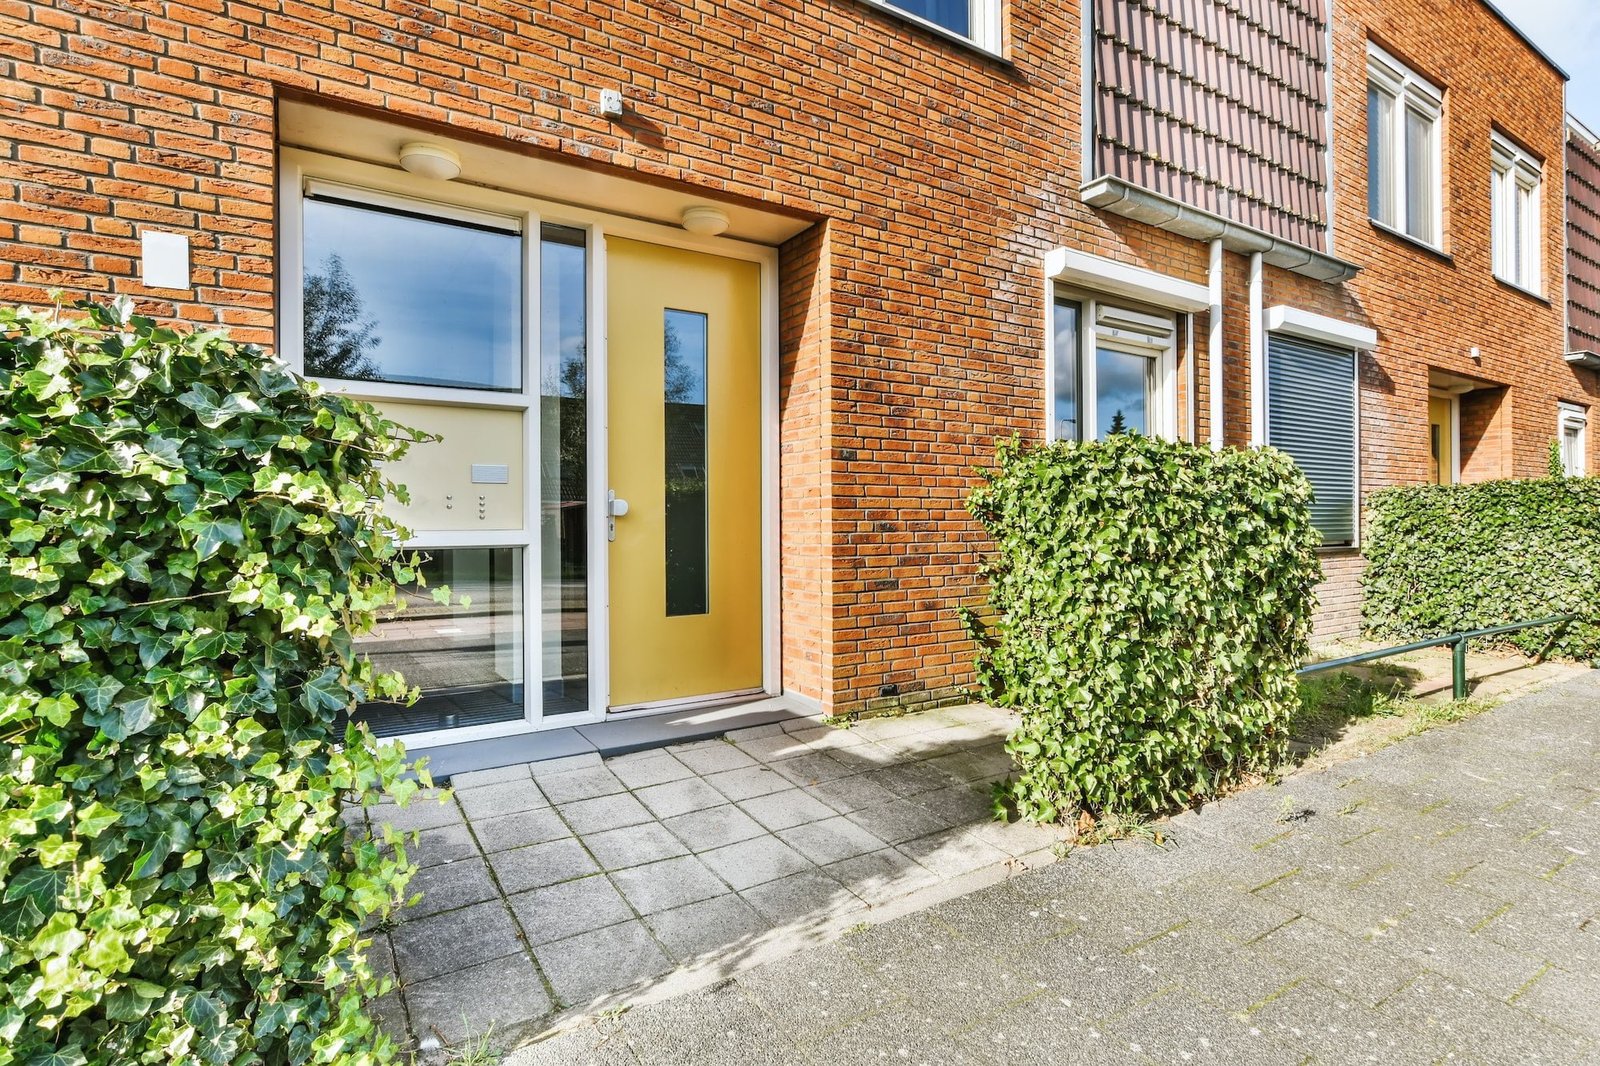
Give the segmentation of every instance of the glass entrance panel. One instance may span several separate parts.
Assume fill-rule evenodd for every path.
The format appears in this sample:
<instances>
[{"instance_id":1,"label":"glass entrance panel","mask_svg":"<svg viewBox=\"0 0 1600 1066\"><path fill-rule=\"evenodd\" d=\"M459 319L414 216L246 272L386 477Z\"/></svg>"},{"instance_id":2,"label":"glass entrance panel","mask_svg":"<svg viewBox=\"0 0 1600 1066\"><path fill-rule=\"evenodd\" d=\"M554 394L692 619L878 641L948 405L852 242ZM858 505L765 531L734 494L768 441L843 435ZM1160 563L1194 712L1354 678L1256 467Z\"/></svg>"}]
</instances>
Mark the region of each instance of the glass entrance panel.
<instances>
[{"instance_id":1,"label":"glass entrance panel","mask_svg":"<svg viewBox=\"0 0 1600 1066\"><path fill-rule=\"evenodd\" d=\"M379 701L362 704L353 715L380 737L515 721L524 718L522 549L508 547L433 550L419 568L419 580L401 590L403 608L382 620L373 632L356 640L357 651L370 657L378 671L402 673L409 685L422 689L422 696L413 706ZM438 603L433 592L448 585L450 602Z\"/></svg>"},{"instance_id":2,"label":"glass entrance panel","mask_svg":"<svg viewBox=\"0 0 1600 1066\"><path fill-rule=\"evenodd\" d=\"M1128 432L1149 433L1148 403L1154 359L1143 355L1102 347L1097 350L1095 369L1096 407L1098 422L1098 438L1103 439L1114 434Z\"/></svg>"},{"instance_id":3,"label":"glass entrance panel","mask_svg":"<svg viewBox=\"0 0 1600 1066\"><path fill-rule=\"evenodd\" d=\"M547 716L581 712L589 709L588 520L588 448L587 253L584 230L545 224L540 235L540 371L539 422L540 444L540 589L543 713Z\"/></svg>"}]
</instances>

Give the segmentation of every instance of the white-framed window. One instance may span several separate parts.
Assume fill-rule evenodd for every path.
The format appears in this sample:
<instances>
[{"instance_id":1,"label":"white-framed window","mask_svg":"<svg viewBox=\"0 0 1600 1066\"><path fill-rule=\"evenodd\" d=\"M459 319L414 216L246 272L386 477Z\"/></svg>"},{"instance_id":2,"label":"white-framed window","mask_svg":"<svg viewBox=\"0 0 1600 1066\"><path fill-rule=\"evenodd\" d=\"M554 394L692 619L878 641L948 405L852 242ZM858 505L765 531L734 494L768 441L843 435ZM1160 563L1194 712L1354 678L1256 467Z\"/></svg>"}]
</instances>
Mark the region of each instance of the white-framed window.
<instances>
[{"instance_id":1,"label":"white-framed window","mask_svg":"<svg viewBox=\"0 0 1600 1066\"><path fill-rule=\"evenodd\" d=\"M1098 441L1117 433L1128 432L1167 436L1175 435L1175 360L1176 322L1173 314L1130 307L1058 287L1052 305L1049 440Z\"/></svg>"},{"instance_id":2,"label":"white-framed window","mask_svg":"<svg viewBox=\"0 0 1600 1066\"><path fill-rule=\"evenodd\" d=\"M1290 454L1310 482L1315 493L1311 509L1312 523L1322 535L1323 547L1354 546L1358 535L1359 447L1358 401L1355 350L1274 331L1267 337L1267 444Z\"/></svg>"},{"instance_id":3,"label":"white-framed window","mask_svg":"<svg viewBox=\"0 0 1600 1066\"><path fill-rule=\"evenodd\" d=\"M1561 402L1558 406L1558 437L1563 472L1570 477L1584 476L1587 472L1587 409L1579 405Z\"/></svg>"},{"instance_id":4,"label":"white-framed window","mask_svg":"<svg viewBox=\"0 0 1600 1066\"><path fill-rule=\"evenodd\" d=\"M1437 249L1441 245L1443 225L1442 146L1443 91L1414 73L1379 47L1368 44L1368 177L1369 215L1375 222Z\"/></svg>"},{"instance_id":5,"label":"white-framed window","mask_svg":"<svg viewBox=\"0 0 1600 1066\"><path fill-rule=\"evenodd\" d=\"M875 3L953 36L961 38L986 51L999 54L1002 46L1001 17L1001 0L869 0Z\"/></svg>"},{"instance_id":6,"label":"white-framed window","mask_svg":"<svg viewBox=\"0 0 1600 1066\"><path fill-rule=\"evenodd\" d=\"M1541 202L1542 162L1498 134L1491 137L1491 201L1493 264L1495 277L1537 294L1541 285Z\"/></svg>"}]
</instances>

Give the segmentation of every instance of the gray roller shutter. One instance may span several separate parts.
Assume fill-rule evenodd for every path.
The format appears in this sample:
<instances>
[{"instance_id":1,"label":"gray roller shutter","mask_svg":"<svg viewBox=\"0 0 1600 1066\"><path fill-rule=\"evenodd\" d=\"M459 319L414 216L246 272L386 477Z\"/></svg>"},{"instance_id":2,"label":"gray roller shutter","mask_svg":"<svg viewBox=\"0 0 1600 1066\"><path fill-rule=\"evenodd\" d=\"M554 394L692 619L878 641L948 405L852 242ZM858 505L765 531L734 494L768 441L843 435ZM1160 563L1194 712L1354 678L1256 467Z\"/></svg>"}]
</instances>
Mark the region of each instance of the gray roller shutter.
<instances>
[{"instance_id":1,"label":"gray roller shutter","mask_svg":"<svg viewBox=\"0 0 1600 1066\"><path fill-rule=\"evenodd\" d=\"M1268 335L1268 443L1293 457L1316 491L1311 515L1327 546L1355 543L1357 462L1355 356L1352 351L1281 334Z\"/></svg>"}]
</instances>

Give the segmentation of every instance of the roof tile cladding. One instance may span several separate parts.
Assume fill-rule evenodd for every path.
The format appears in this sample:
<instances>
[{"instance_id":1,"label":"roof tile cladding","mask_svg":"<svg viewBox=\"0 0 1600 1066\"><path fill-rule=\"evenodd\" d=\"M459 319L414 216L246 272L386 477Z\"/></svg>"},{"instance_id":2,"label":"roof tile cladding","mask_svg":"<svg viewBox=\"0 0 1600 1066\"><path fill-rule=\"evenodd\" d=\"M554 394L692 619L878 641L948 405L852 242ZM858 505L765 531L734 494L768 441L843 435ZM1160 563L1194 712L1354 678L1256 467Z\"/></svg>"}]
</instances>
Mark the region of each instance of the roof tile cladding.
<instances>
[{"instance_id":1,"label":"roof tile cladding","mask_svg":"<svg viewBox=\"0 0 1600 1066\"><path fill-rule=\"evenodd\" d=\"M1327 38L1324 0L1095 0L1094 75L1095 173L1121 179L1306 247L1325 251L1327 168Z\"/></svg>"},{"instance_id":2,"label":"roof tile cladding","mask_svg":"<svg viewBox=\"0 0 1600 1066\"><path fill-rule=\"evenodd\" d=\"M1600 147L1575 132L1569 132L1566 147L1567 250L1566 254L1568 351L1600 352Z\"/></svg>"}]
</instances>

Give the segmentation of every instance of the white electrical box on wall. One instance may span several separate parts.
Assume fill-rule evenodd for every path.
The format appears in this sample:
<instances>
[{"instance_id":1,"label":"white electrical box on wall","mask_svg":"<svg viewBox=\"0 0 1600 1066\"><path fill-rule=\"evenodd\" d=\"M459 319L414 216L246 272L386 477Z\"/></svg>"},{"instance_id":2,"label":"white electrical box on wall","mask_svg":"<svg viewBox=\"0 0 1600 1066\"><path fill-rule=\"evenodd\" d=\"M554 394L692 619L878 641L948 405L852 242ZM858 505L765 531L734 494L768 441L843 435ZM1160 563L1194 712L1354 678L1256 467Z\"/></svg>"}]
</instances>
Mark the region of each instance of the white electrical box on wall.
<instances>
[{"instance_id":1,"label":"white electrical box on wall","mask_svg":"<svg viewBox=\"0 0 1600 1066\"><path fill-rule=\"evenodd\" d=\"M189 238L181 234L150 230L141 232L141 281L144 287L187 290L191 287Z\"/></svg>"}]
</instances>

